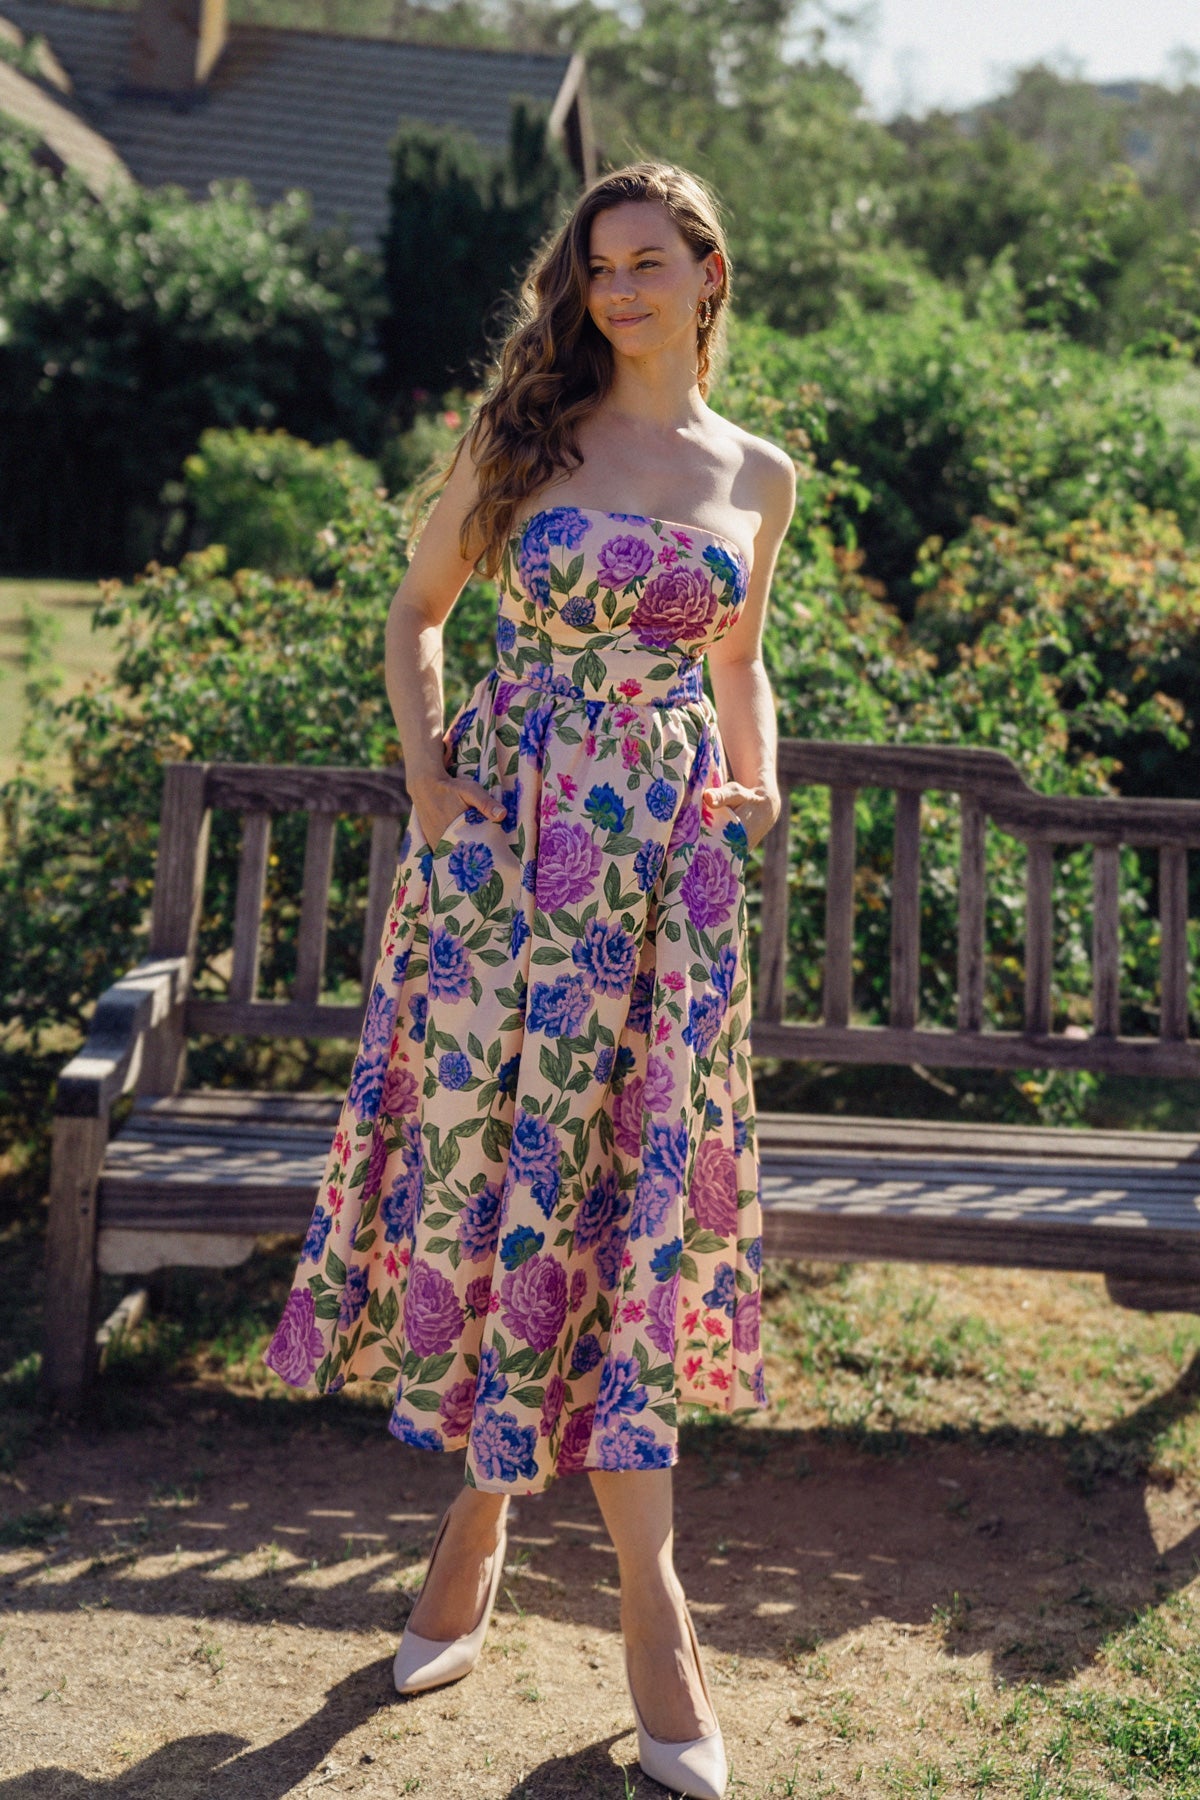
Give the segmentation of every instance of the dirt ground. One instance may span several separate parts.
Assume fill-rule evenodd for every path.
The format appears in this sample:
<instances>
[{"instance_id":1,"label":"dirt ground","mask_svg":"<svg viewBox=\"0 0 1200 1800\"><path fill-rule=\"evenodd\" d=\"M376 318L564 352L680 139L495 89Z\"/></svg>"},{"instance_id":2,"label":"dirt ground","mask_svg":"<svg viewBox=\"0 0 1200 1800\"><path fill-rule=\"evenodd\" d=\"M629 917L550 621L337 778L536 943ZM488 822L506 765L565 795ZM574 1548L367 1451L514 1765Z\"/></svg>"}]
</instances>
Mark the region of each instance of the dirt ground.
<instances>
[{"instance_id":1,"label":"dirt ground","mask_svg":"<svg viewBox=\"0 0 1200 1800\"><path fill-rule=\"evenodd\" d=\"M622 1660L613 1554L584 1475L512 1504L507 1572L481 1663L461 1684L404 1700L391 1689L390 1660L440 1514L461 1481L461 1459L401 1447L385 1433L383 1414L333 1402L264 1411L246 1397L183 1386L148 1397L140 1421L35 1447L7 1481L2 1510L44 1520L45 1542L0 1550L0 1795L5 1800L113 1800L118 1796L229 1800L354 1793L365 1800L417 1793L432 1800L657 1796L664 1791L640 1773ZM1008 1448L921 1439L899 1454L874 1454L821 1432L767 1426L687 1435L677 1477L677 1565L690 1598L729 1752L731 1800L793 1795L1033 1793L1022 1778L977 1780L982 1744L1005 1742L1004 1694L1031 1679L1044 1694L1065 1683L1107 1682L1097 1652L1113 1625L1194 1582L1200 1545L1200 1504L1184 1486L1108 1479L1081 1493L1065 1481L1062 1453L1021 1436ZM921 1787L920 1771L932 1758L945 1773Z\"/></svg>"}]
</instances>

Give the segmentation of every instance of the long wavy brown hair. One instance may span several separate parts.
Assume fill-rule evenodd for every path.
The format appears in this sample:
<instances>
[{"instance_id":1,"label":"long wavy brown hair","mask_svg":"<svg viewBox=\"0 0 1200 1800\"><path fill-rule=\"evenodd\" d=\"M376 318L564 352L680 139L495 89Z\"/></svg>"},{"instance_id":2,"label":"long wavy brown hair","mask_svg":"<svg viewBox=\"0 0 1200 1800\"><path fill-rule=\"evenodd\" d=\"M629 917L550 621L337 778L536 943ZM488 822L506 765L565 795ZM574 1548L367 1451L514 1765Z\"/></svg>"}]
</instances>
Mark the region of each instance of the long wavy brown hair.
<instances>
[{"instance_id":1,"label":"long wavy brown hair","mask_svg":"<svg viewBox=\"0 0 1200 1800\"><path fill-rule=\"evenodd\" d=\"M726 314L730 291L730 262L717 201L708 186L696 175L666 162L643 160L600 176L582 193L568 219L541 244L521 282L514 317L487 376L482 399L449 460L418 483L406 505L411 550L432 503L468 444L477 467L479 496L462 521L459 546L465 557L473 535L486 545L476 564L489 578L496 574L523 501L560 473L578 467L583 460L575 430L610 390L614 374L613 351L588 312L590 230L596 214L627 201L660 200L699 261L716 249L724 265L721 285L712 298L708 323L697 327L697 369L700 392L706 398L726 350Z\"/></svg>"}]
</instances>

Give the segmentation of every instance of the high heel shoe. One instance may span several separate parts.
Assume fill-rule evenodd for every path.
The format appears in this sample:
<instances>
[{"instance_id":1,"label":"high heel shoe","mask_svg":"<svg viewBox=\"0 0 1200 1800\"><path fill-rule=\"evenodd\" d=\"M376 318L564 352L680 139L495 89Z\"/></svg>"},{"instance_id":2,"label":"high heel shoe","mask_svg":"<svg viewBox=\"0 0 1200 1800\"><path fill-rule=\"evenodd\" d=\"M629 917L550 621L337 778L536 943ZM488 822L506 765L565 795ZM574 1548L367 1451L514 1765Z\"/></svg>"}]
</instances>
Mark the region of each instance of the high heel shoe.
<instances>
[{"instance_id":1,"label":"high heel shoe","mask_svg":"<svg viewBox=\"0 0 1200 1800\"><path fill-rule=\"evenodd\" d=\"M669 1789L672 1795L690 1796L692 1800L722 1800L728 1780L726 1755L720 1726L711 1733L692 1740L668 1741L653 1737L644 1725L629 1676L628 1657L626 1652L626 1679L637 1725L638 1759L643 1772ZM715 1717L715 1712L708 1686L690 1613L685 1602L684 1612L704 1695Z\"/></svg>"},{"instance_id":2,"label":"high heel shoe","mask_svg":"<svg viewBox=\"0 0 1200 1800\"><path fill-rule=\"evenodd\" d=\"M501 1529L499 1541L493 1554L489 1587L480 1619L470 1632L450 1640L434 1640L420 1636L406 1626L394 1659L393 1675L396 1691L405 1695L420 1692L460 1678L469 1672L478 1661L490 1620L505 1561L507 1530L506 1523ZM440 1523L431 1552L425 1578L426 1583L449 1518L448 1508Z\"/></svg>"}]
</instances>

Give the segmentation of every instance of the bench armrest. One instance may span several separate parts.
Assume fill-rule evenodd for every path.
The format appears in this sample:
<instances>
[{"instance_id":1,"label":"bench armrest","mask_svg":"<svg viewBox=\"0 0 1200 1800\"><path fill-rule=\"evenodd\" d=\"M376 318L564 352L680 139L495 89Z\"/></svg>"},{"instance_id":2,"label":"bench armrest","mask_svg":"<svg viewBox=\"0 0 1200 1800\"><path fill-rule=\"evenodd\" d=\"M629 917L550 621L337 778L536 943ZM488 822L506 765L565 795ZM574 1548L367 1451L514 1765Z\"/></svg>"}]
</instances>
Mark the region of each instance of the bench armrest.
<instances>
[{"instance_id":1,"label":"bench armrest","mask_svg":"<svg viewBox=\"0 0 1200 1800\"><path fill-rule=\"evenodd\" d=\"M168 957L140 963L102 994L97 1003L84 1045L59 1073L55 1116L106 1118L114 1101L136 1083L148 1034L165 1021L186 996L189 972L187 957Z\"/></svg>"}]
</instances>

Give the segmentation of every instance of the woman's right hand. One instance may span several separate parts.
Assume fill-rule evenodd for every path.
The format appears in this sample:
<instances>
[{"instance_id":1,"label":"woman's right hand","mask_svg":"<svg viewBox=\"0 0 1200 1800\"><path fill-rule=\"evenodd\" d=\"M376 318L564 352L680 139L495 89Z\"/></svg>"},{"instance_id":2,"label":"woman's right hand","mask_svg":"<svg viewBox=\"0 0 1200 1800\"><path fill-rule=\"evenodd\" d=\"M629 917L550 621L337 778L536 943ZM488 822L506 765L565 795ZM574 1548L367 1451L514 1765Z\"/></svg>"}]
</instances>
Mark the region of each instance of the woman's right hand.
<instances>
[{"instance_id":1,"label":"woman's right hand","mask_svg":"<svg viewBox=\"0 0 1200 1800\"><path fill-rule=\"evenodd\" d=\"M503 820L506 814L506 807L491 791L469 778L446 775L417 777L408 782L413 807L427 843L431 847L439 842L453 819L472 805L488 818Z\"/></svg>"}]
</instances>

